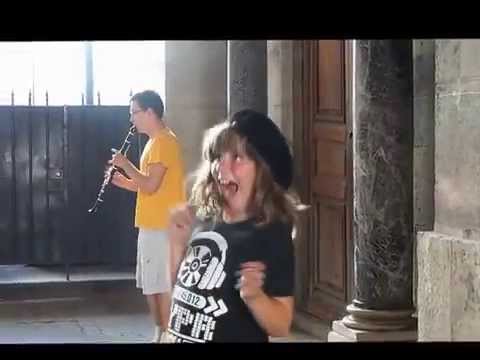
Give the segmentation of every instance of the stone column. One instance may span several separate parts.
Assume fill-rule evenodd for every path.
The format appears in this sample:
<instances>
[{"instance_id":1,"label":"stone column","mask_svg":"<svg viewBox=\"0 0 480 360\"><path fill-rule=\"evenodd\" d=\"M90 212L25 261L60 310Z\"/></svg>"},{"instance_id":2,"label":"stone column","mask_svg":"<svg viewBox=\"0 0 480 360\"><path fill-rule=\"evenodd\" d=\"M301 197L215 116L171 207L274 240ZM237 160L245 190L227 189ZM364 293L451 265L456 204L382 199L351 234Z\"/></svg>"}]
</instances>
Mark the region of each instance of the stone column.
<instances>
[{"instance_id":1,"label":"stone column","mask_svg":"<svg viewBox=\"0 0 480 360\"><path fill-rule=\"evenodd\" d=\"M206 129L219 122L225 120L227 107L227 41L166 41L165 48L166 65L165 70L165 77L166 107L165 118L167 123L176 133L181 142L184 153L184 158L188 174L197 168L200 160L200 152L203 134Z\"/></svg>"},{"instance_id":2,"label":"stone column","mask_svg":"<svg viewBox=\"0 0 480 360\"><path fill-rule=\"evenodd\" d=\"M267 76L268 114L279 127L285 135L291 146L293 146L294 127L293 118L293 79L294 73L293 54L293 40L273 40L267 42Z\"/></svg>"},{"instance_id":3,"label":"stone column","mask_svg":"<svg viewBox=\"0 0 480 360\"><path fill-rule=\"evenodd\" d=\"M347 309L349 315L333 323L333 330L329 335L329 341L416 340L414 328L412 280L413 268L413 97L412 42L408 40L360 40L354 42L354 71L353 170L354 272L354 299Z\"/></svg>"},{"instance_id":4,"label":"stone column","mask_svg":"<svg viewBox=\"0 0 480 360\"><path fill-rule=\"evenodd\" d=\"M266 114L268 110L267 95L267 41L263 40L257 40L253 41L228 41L228 75L229 103L228 112L232 114L237 111L247 108L251 108Z\"/></svg>"}]
</instances>

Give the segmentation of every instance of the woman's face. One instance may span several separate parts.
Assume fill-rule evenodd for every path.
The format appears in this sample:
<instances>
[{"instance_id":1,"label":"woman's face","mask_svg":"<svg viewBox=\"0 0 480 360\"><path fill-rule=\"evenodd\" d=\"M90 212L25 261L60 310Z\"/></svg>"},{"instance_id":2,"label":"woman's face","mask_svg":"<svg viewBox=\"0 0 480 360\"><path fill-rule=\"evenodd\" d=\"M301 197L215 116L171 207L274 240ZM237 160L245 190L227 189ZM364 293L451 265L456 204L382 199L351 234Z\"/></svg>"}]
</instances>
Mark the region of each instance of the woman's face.
<instances>
[{"instance_id":1,"label":"woman's face","mask_svg":"<svg viewBox=\"0 0 480 360\"><path fill-rule=\"evenodd\" d=\"M233 150L224 151L219 158L213 162L211 170L219 190L224 200L224 220L228 222L232 222L244 220L249 217L248 210L255 191L254 187L256 176L256 162L248 156L243 147L237 145L237 149Z\"/></svg>"}]
</instances>

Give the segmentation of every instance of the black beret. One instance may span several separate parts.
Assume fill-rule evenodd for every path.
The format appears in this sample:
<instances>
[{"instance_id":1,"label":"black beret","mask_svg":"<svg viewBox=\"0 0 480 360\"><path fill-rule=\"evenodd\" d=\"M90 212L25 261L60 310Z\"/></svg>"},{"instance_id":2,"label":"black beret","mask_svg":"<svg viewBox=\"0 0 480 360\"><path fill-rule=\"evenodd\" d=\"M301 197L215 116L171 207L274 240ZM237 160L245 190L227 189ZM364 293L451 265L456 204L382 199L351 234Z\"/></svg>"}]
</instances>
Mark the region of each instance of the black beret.
<instances>
[{"instance_id":1,"label":"black beret","mask_svg":"<svg viewBox=\"0 0 480 360\"><path fill-rule=\"evenodd\" d=\"M237 112L230 118L230 125L236 132L247 140L250 145L254 148L270 169L274 179L278 184L286 190L291 186L293 179L293 158L287 140L278 127L269 117L262 113L250 109L246 109Z\"/></svg>"}]
</instances>

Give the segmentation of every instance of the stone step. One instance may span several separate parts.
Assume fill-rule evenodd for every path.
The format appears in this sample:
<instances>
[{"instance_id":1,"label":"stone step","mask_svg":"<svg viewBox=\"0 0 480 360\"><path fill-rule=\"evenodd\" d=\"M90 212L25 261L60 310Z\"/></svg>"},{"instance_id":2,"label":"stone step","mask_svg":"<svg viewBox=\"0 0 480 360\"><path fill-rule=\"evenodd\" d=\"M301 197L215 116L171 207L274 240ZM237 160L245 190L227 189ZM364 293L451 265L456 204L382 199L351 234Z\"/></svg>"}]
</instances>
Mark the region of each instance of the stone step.
<instances>
[{"instance_id":1,"label":"stone step","mask_svg":"<svg viewBox=\"0 0 480 360\"><path fill-rule=\"evenodd\" d=\"M322 321L304 312L300 311L296 311L293 321L293 327L299 331L317 339L322 342L327 342L328 334L330 330L330 324Z\"/></svg>"},{"instance_id":2,"label":"stone step","mask_svg":"<svg viewBox=\"0 0 480 360\"><path fill-rule=\"evenodd\" d=\"M136 288L132 268L82 267L72 268L70 280L66 280L62 267L32 267L15 265L17 266L0 266L0 317L23 317L32 314L41 314L51 312L52 307L59 313L73 313L79 316L83 313L87 313L92 304L104 304L100 307L96 306L97 312L108 311L119 312L126 311L131 312L148 311L145 299L140 290Z\"/></svg>"}]
</instances>

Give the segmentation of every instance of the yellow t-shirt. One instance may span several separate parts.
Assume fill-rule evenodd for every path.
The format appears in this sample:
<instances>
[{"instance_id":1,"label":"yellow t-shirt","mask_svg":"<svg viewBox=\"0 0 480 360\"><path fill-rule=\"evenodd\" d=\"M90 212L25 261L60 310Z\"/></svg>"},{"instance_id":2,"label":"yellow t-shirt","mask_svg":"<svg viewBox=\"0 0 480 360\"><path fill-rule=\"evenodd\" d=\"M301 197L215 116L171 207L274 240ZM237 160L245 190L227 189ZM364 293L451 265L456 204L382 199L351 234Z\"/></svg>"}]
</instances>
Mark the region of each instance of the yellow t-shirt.
<instances>
[{"instance_id":1,"label":"yellow t-shirt","mask_svg":"<svg viewBox=\"0 0 480 360\"><path fill-rule=\"evenodd\" d=\"M148 140L142 153L140 161L140 171L145 174L148 164L160 163L167 168L160 186L154 194L148 194L139 190L137 193L137 197L135 217L135 226L140 228L161 229L166 229L168 221L169 211L172 207L186 200L186 196L184 180L184 168L180 145L174 133L170 129L166 128L154 138Z\"/></svg>"}]
</instances>

